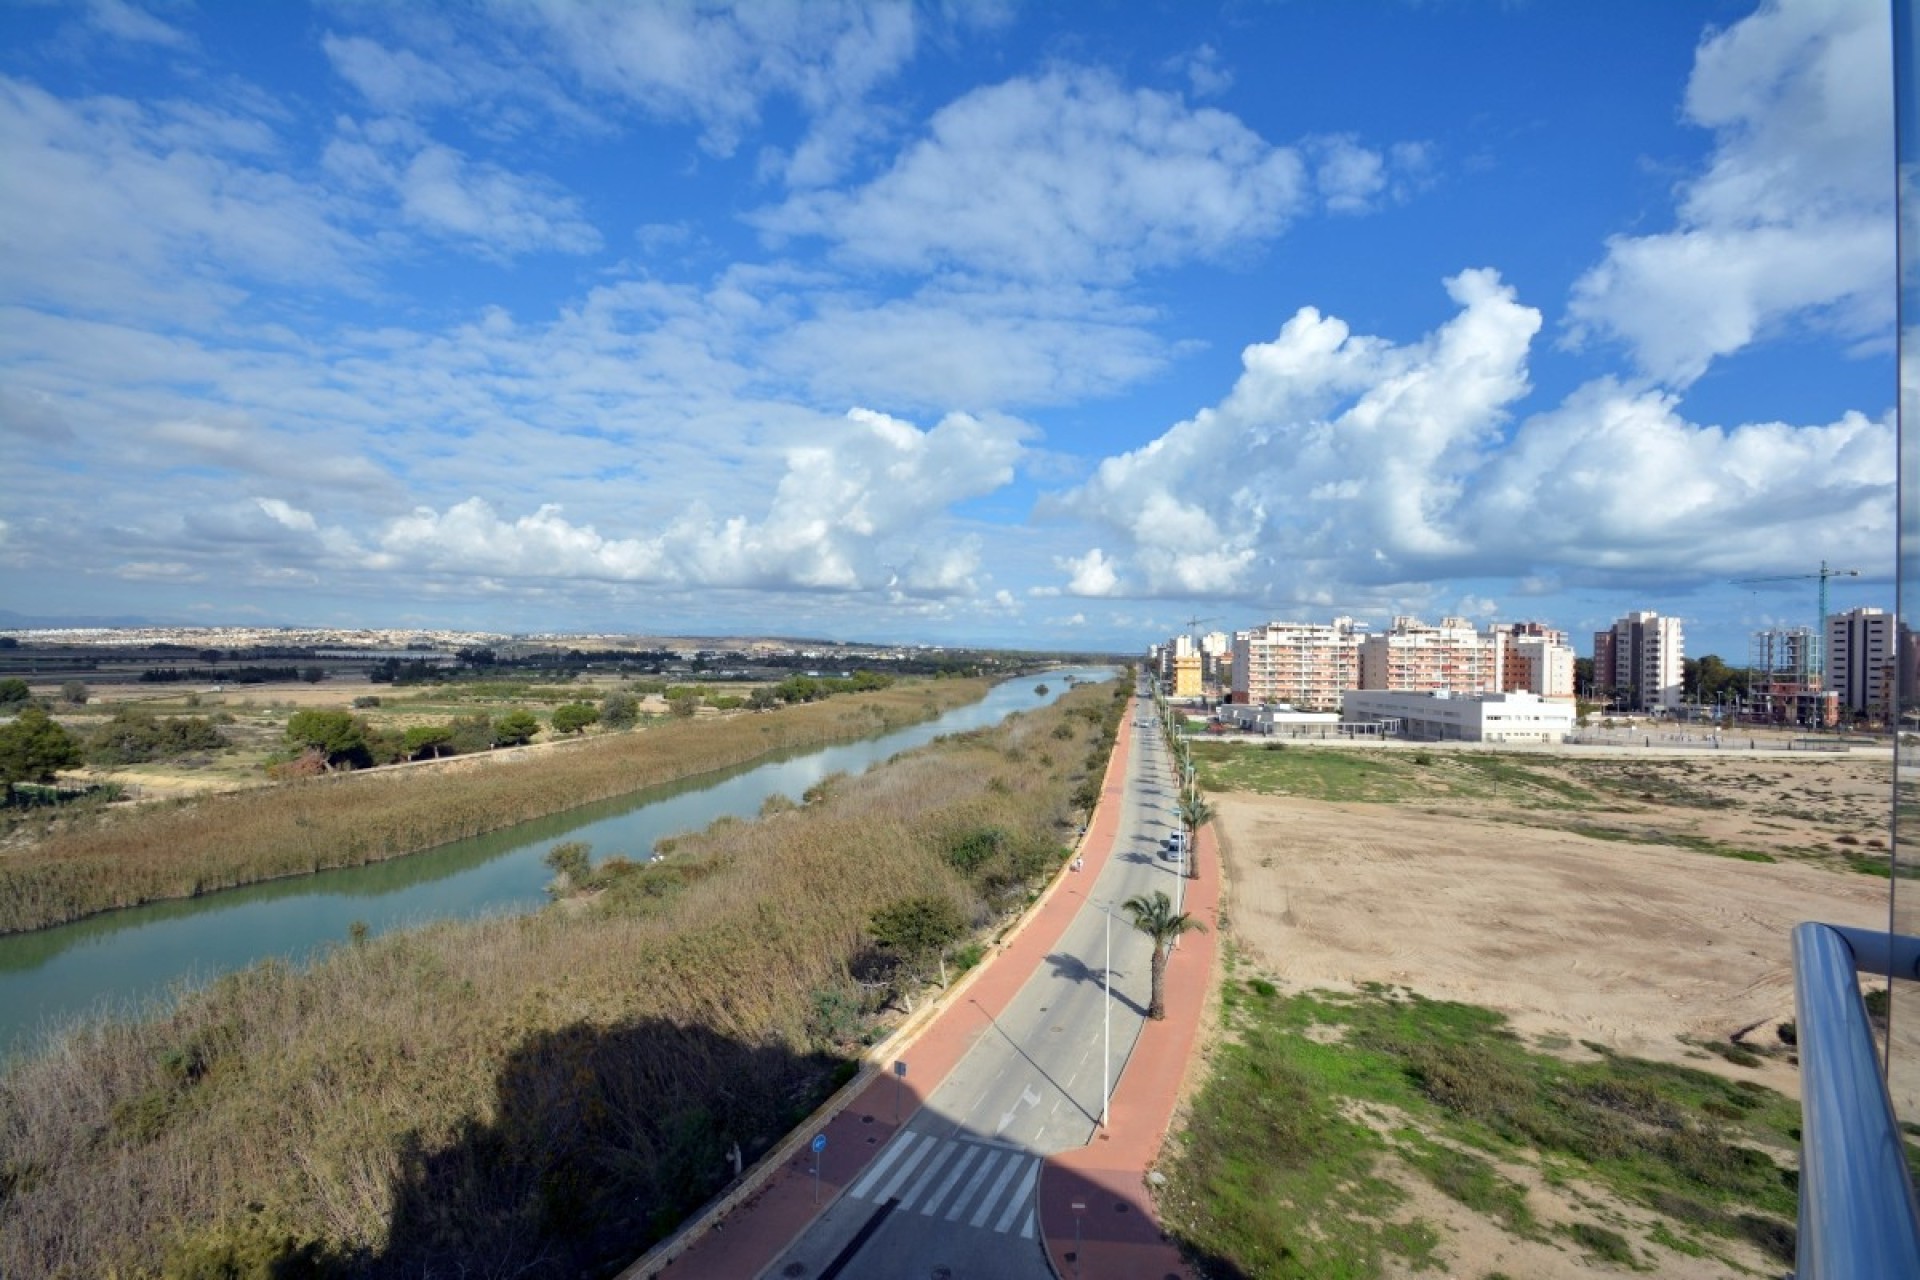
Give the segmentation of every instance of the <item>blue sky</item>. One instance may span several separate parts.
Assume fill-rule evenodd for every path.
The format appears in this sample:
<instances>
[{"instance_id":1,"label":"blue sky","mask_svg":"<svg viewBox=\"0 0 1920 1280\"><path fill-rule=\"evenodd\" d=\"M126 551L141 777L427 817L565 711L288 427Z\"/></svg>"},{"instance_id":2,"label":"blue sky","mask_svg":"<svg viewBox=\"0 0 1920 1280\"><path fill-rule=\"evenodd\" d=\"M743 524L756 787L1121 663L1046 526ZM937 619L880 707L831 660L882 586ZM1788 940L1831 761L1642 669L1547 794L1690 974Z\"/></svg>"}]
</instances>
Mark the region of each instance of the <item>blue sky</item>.
<instances>
[{"instance_id":1,"label":"blue sky","mask_svg":"<svg viewBox=\"0 0 1920 1280\"><path fill-rule=\"evenodd\" d=\"M8 3L0 19L0 607L27 615L136 615L177 622L742 634L1136 650L1200 617L1219 629L1347 615L1551 621L1578 638L1639 607L1686 618L1689 652L1743 656L1752 628L1814 622L1814 583L1735 587L1728 580L1854 567L1832 604L1892 606L1894 309L1889 48L1883 4L1470 3L668 4L503 0L470 4Z\"/></svg>"}]
</instances>

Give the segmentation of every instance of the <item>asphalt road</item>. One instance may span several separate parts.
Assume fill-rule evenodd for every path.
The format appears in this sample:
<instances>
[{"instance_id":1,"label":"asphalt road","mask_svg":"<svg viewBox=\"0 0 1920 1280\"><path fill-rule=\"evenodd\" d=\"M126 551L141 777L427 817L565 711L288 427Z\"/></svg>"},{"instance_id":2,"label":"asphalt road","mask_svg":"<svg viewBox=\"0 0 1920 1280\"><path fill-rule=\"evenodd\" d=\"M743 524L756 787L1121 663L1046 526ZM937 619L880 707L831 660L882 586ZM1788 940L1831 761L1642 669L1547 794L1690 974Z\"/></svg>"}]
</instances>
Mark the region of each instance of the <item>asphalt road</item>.
<instances>
[{"instance_id":1,"label":"asphalt road","mask_svg":"<svg viewBox=\"0 0 1920 1280\"><path fill-rule=\"evenodd\" d=\"M1151 944L1117 909L1124 899L1158 889L1177 897L1177 867L1159 853L1178 820L1167 752L1145 704L1146 722L1136 720L1114 850L1101 871L1064 887L1087 898L1056 948L918 1113L798 1241L761 1274L795 1280L972 1280L1051 1280L1038 1240L1036 1187L1041 1157L1092 1141L1101 1116L1104 1085L1117 1078L1139 1034L1149 996ZM1111 1005L1103 999L1103 976L1111 946Z\"/></svg>"}]
</instances>

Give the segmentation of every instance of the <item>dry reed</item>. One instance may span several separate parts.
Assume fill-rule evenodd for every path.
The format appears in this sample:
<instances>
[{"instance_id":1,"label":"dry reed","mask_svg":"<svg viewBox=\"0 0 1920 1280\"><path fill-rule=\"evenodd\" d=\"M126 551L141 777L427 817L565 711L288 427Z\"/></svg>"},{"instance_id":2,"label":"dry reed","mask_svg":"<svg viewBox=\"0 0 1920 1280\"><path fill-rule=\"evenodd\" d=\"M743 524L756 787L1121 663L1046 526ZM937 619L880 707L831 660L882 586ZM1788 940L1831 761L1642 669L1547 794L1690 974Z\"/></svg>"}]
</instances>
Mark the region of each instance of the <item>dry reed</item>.
<instances>
[{"instance_id":1,"label":"dry reed","mask_svg":"<svg viewBox=\"0 0 1920 1280\"><path fill-rule=\"evenodd\" d=\"M644 731L598 736L544 750L497 752L406 769L337 774L244 791L118 811L0 855L0 933L25 931L160 899L188 897L265 880L391 859L650 786L746 762L771 751L860 738L920 721L981 697L986 681L956 680L906 683L887 690L726 719L664 723Z\"/></svg>"}]
</instances>

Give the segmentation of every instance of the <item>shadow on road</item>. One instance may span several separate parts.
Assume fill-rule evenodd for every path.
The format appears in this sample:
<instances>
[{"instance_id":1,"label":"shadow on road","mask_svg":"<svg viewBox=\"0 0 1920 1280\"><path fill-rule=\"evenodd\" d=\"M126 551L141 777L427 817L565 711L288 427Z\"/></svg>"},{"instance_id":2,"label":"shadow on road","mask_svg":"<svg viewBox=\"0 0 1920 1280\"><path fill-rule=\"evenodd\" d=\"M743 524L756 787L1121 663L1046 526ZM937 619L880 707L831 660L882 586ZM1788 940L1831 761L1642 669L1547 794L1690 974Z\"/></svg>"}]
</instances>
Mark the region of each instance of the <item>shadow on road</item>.
<instances>
[{"instance_id":1,"label":"shadow on road","mask_svg":"<svg viewBox=\"0 0 1920 1280\"><path fill-rule=\"evenodd\" d=\"M997 1018L986 1014L993 1028L1037 1073L1090 1122L1097 1124L1099 1117L1084 1106L1057 1080L1038 1063L1015 1038L1004 1029ZM971 1003L984 1014L988 1011L976 1000L969 999Z\"/></svg>"},{"instance_id":2,"label":"shadow on road","mask_svg":"<svg viewBox=\"0 0 1920 1280\"><path fill-rule=\"evenodd\" d=\"M1047 955L1046 960L1051 967L1053 976L1077 983L1101 984L1103 980L1102 970L1087 965L1080 957L1059 953ZM1146 1009L1117 988L1110 993L1115 1000L1141 1017L1146 1017ZM1126 976L1126 970L1117 968L1111 971L1116 981Z\"/></svg>"}]
</instances>

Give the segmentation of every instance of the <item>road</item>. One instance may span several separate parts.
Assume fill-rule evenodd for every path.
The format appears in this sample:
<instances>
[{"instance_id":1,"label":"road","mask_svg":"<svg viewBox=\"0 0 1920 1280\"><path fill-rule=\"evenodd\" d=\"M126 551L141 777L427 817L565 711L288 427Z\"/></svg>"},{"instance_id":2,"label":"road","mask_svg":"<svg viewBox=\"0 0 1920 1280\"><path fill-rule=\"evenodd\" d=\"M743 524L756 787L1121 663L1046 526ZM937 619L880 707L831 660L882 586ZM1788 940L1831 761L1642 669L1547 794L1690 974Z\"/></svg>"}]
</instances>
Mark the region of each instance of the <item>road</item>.
<instances>
[{"instance_id":1,"label":"road","mask_svg":"<svg viewBox=\"0 0 1920 1280\"><path fill-rule=\"evenodd\" d=\"M1063 889L1086 899L1054 950L921 1109L799 1239L761 1274L786 1280L894 1280L911 1277L1051 1280L1038 1240L1035 1190L1042 1156L1086 1145L1100 1124L1104 1086L1117 1079L1138 1036L1150 993L1151 942L1117 909L1127 898L1158 889L1177 897L1177 867L1159 853L1177 823L1171 767L1148 703L1142 701L1123 777L1122 809L1113 851L1098 871ZM1103 978L1111 946L1111 1006L1103 998Z\"/></svg>"}]
</instances>

